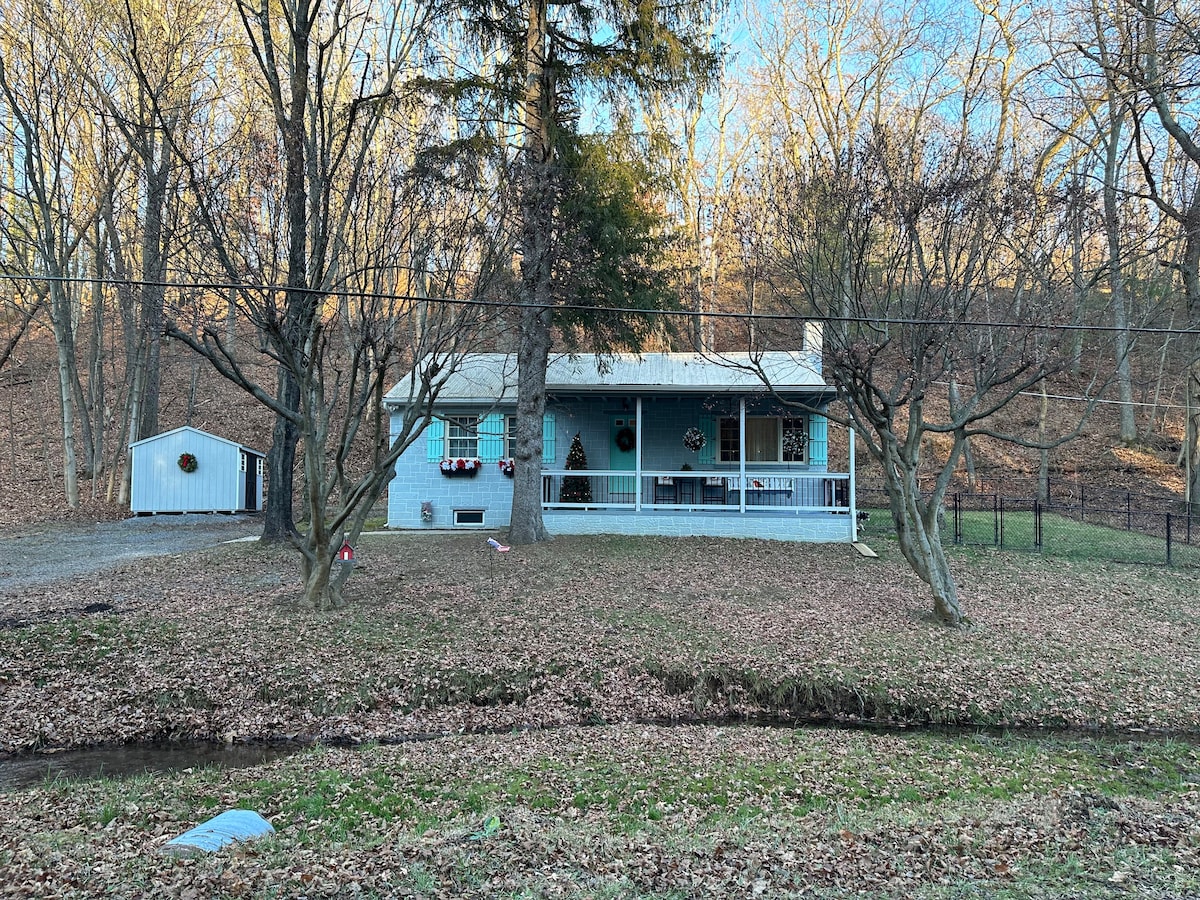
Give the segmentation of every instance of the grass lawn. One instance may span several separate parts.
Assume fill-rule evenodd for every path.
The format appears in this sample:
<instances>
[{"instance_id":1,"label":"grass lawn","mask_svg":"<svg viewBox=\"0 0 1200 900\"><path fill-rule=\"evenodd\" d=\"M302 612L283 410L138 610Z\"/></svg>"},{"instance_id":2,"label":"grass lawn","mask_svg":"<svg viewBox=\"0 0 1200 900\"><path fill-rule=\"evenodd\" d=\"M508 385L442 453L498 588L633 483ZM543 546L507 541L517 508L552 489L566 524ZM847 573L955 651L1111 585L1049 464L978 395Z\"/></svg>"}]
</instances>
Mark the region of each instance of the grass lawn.
<instances>
[{"instance_id":1,"label":"grass lawn","mask_svg":"<svg viewBox=\"0 0 1200 900\"><path fill-rule=\"evenodd\" d=\"M971 629L947 630L931 620L924 590L887 541L874 541L880 559L862 559L847 548L701 539L569 538L495 555L478 535L386 535L364 539L346 610L324 614L296 608L296 562L285 552L242 543L208 553L131 562L102 576L0 598L0 614L25 623L0 633L0 748L18 750L177 737L236 740L290 736L327 745L248 769L47 785L0 795L0 896L114 896L841 897L1192 897L1200 895L1200 756L1190 739L1200 728L1200 651L1196 572L983 551L956 552L955 567ZM270 841L196 860L161 859L156 846L214 813L236 805L258 809L279 829ZM780 722L813 717L970 725L1070 726L1095 730L1089 737L772 728L728 723L751 717ZM114 607L98 616L79 612L101 596ZM426 739L393 745L372 742L419 735ZM486 834L481 823L494 814L502 825Z\"/></svg>"},{"instance_id":2,"label":"grass lawn","mask_svg":"<svg viewBox=\"0 0 1200 900\"><path fill-rule=\"evenodd\" d=\"M1200 756L1193 745L1167 741L880 734L822 729L617 725L483 736L457 736L399 746L315 750L255 768L107 781L52 782L37 790L0 796L0 882L23 896L215 897L394 896L518 898L866 897L931 898L1195 897L1200 890ZM274 822L277 834L263 841L196 859L163 858L156 851L163 842L217 812L232 807L254 808Z\"/></svg>"},{"instance_id":3,"label":"grass lawn","mask_svg":"<svg viewBox=\"0 0 1200 900\"><path fill-rule=\"evenodd\" d=\"M1002 543L1005 550L1033 552L1050 557L1086 561L1163 565L1167 564L1167 548L1165 536L1154 536L1135 529L1116 528L1046 512L1042 514L1041 548L1037 545L1034 514L1028 503L1004 510L1002 522L995 511L966 510L961 513L961 538L963 547L993 547ZM1193 534L1191 543L1185 542L1186 529L1181 517L1176 517L1171 549L1171 565L1200 569L1200 542ZM890 512L885 509L872 509L865 536L867 540L891 540ZM948 543L954 538L953 514L948 512L942 535ZM1163 528L1163 520L1156 516L1152 522L1139 521L1139 526Z\"/></svg>"}]
</instances>

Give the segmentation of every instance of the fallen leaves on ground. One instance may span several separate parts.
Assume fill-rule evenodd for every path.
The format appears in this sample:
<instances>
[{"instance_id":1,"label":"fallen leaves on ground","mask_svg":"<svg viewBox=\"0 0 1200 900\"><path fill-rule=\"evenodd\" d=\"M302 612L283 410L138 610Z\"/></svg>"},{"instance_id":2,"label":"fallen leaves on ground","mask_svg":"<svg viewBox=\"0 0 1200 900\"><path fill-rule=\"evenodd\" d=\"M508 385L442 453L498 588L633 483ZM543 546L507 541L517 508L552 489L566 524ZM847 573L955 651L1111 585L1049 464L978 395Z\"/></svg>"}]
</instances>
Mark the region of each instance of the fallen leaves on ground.
<instances>
[{"instance_id":1,"label":"fallen leaves on ground","mask_svg":"<svg viewBox=\"0 0 1200 900\"><path fill-rule=\"evenodd\" d=\"M0 597L0 620L34 623L0 631L0 749L11 751L171 738L359 741L417 734L639 720L710 719L741 716L866 718L902 722L1194 731L1200 723L1200 635L1193 606L1197 576L1165 569L1075 564L995 554L963 560L958 576L974 627L951 631L931 621L920 583L896 559L860 560L846 547L741 541L566 537L496 557L477 535L386 535L364 539L346 608L328 613L301 608L294 555L241 543L206 552L128 562L100 574ZM100 599L112 608L94 615L81 610Z\"/></svg>"}]
</instances>

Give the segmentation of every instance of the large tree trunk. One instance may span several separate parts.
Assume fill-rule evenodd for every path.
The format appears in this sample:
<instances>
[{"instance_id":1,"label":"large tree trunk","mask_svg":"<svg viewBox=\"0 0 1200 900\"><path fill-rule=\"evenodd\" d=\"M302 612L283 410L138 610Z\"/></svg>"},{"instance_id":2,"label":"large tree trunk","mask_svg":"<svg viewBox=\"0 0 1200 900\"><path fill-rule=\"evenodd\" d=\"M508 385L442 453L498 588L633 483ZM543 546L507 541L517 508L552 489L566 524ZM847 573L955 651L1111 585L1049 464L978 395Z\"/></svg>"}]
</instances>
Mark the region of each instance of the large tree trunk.
<instances>
[{"instance_id":1,"label":"large tree trunk","mask_svg":"<svg viewBox=\"0 0 1200 900\"><path fill-rule=\"evenodd\" d=\"M549 308L522 310L518 350L518 399L516 420L514 456L515 462L513 502L510 520L509 541L516 544L535 543L547 539L542 513L542 428L545 406L546 370L550 345Z\"/></svg>"},{"instance_id":2,"label":"large tree trunk","mask_svg":"<svg viewBox=\"0 0 1200 900\"><path fill-rule=\"evenodd\" d=\"M299 360L318 302L311 290L308 257L308 192L306 160L306 111L309 69L309 3L300 1L294 10L292 46L295 55L290 75L290 99L286 113L281 100L276 100L276 117L285 153L285 178L284 193L288 234L287 283L283 320L280 324L294 353L293 362ZM271 448L268 454L269 480L263 542L291 540L296 533L293 509L293 472L299 433L295 424L285 416L277 415ZM279 368L277 399L286 410L299 410L300 390L298 374L282 364ZM311 452L321 452L321 448L314 447Z\"/></svg>"},{"instance_id":3,"label":"large tree trunk","mask_svg":"<svg viewBox=\"0 0 1200 900\"><path fill-rule=\"evenodd\" d=\"M266 457L267 479L267 494L264 512L264 529L260 541L268 543L291 541L297 534L293 509L293 477L299 433L294 423L286 416L276 415L272 443ZM300 390L296 380L284 367L280 365L277 399L289 409L298 409Z\"/></svg>"},{"instance_id":4,"label":"large tree trunk","mask_svg":"<svg viewBox=\"0 0 1200 900\"><path fill-rule=\"evenodd\" d=\"M516 544L534 543L547 539L542 516L542 432L545 403L546 370L551 342L551 305L552 233L555 200L551 167L552 154L550 128L553 87L549 82L546 64L547 0L532 0L527 24L524 169L521 202L521 309L518 340L518 397L515 432L515 470L509 541Z\"/></svg>"}]
</instances>

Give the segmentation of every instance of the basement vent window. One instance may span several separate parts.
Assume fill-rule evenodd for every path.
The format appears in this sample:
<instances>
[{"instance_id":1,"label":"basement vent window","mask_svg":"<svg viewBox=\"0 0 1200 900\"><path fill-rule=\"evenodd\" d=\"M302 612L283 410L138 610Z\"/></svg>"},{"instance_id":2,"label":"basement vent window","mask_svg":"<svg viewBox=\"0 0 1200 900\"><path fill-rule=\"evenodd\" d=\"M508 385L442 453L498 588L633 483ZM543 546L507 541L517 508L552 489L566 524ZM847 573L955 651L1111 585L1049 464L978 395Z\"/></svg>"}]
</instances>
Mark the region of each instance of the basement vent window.
<instances>
[{"instance_id":1,"label":"basement vent window","mask_svg":"<svg viewBox=\"0 0 1200 900\"><path fill-rule=\"evenodd\" d=\"M484 525L484 510L456 509L453 512L453 521L455 526L480 526Z\"/></svg>"}]
</instances>

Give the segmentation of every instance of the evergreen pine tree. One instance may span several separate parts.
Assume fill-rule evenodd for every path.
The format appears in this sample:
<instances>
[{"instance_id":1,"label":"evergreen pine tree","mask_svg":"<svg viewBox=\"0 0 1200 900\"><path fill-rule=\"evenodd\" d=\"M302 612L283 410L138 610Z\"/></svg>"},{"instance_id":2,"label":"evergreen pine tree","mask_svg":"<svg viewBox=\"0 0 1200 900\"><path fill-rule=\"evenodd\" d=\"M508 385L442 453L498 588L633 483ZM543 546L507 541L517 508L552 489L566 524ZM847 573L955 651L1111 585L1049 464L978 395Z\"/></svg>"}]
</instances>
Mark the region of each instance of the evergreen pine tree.
<instances>
[{"instance_id":1,"label":"evergreen pine tree","mask_svg":"<svg viewBox=\"0 0 1200 900\"><path fill-rule=\"evenodd\" d=\"M590 478L583 476L564 476L560 492L560 501L567 503L587 503L592 501ZM577 432L573 438L565 462L565 469L575 471L587 469L587 458L581 440L581 435Z\"/></svg>"}]
</instances>

